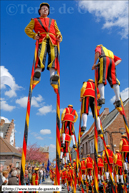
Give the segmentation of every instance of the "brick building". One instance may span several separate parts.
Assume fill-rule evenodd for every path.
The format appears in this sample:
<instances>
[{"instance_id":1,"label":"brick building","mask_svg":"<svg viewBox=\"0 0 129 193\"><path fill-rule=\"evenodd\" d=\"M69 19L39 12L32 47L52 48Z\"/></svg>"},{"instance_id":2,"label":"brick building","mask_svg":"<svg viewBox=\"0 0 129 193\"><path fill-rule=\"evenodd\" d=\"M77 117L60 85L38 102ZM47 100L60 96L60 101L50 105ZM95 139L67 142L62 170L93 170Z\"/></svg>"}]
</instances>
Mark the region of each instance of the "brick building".
<instances>
[{"instance_id":1,"label":"brick building","mask_svg":"<svg viewBox=\"0 0 129 193\"><path fill-rule=\"evenodd\" d=\"M21 163L21 154L14 146L10 145L10 142L9 144L5 138L4 140L1 136L0 139L0 164L8 166L6 165L9 165L11 162L12 164L13 162L16 167L20 167Z\"/></svg>"},{"instance_id":2,"label":"brick building","mask_svg":"<svg viewBox=\"0 0 129 193\"><path fill-rule=\"evenodd\" d=\"M106 107L102 113L101 113L100 117L104 131L104 135L106 143L110 145L111 149L115 152L116 149L119 149L119 145L122 133L126 132L125 129L124 121L123 120L123 116L115 109L109 113L109 109L107 108ZM93 123L89 130L81 137L80 153L81 152L83 153L79 156L82 158L82 157L86 157L88 153L93 159L94 155L94 123ZM128 124L129 126L129 98L123 102L125 112ZM101 154L104 149L103 142L99 136L98 138L98 153Z\"/></svg>"},{"instance_id":3,"label":"brick building","mask_svg":"<svg viewBox=\"0 0 129 193\"><path fill-rule=\"evenodd\" d=\"M1 119L0 126L0 136L13 146L15 147L15 133L14 122L13 118L12 121L9 123L5 123L5 120L3 119Z\"/></svg>"}]
</instances>

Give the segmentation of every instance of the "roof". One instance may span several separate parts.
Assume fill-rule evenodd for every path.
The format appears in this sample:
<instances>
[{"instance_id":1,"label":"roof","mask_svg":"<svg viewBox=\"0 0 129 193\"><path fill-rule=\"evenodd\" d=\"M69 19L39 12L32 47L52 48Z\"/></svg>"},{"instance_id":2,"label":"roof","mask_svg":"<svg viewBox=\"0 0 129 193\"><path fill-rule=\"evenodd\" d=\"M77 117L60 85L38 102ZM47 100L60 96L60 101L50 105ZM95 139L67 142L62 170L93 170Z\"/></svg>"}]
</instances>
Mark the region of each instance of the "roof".
<instances>
[{"instance_id":1,"label":"roof","mask_svg":"<svg viewBox=\"0 0 129 193\"><path fill-rule=\"evenodd\" d=\"M114 119L116 118L119 113L117 109L114 109L114 110L110 112L102 122L103 129L105 130L109 124L111 124ZM129 100L129 98L123 102L123 106L125 106Z\"/></svg>"},{"instance_id":2,"label":"roof","mask_svg":"<svg viewBox=\"0 0 129 193\"><path fill-rule=\"evenodd\" d=\"M0 127L0 131L3 132L3 137L4 139L8 131L10 124L11 123L5 123Z\"/></svg>"},{"instance_id":3,"label":"roof","mask_svg":"<svg viewBox=\"0 0 129 193\"><path fill-rule=\"evenodd\" d=\"M21 153L13 146L9 144L6 140L1 137L0 138L0 155L13 155L20 156L21 158Z\"/></svg>"}]
</instances>

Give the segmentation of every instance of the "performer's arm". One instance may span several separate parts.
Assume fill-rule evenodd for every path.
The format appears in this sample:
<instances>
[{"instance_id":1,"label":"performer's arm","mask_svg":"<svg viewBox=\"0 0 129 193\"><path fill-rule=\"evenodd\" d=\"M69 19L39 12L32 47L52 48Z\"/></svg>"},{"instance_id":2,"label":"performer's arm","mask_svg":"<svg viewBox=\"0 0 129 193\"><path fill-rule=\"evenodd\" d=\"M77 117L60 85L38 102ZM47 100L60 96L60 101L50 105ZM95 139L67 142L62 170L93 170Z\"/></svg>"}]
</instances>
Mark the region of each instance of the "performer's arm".
<instances>
[{"instance_id":1,"label":"performer's arm","mask_svg":"<svg viewBox=\"0 0 129 193\"><path fill-rule=\"evenodd\" d=\"M122 59L114 55L114 59L115 65L116 67L122 60Z\"/></svg>"},{"instance_id":2,"label":"performer's arm","mask_svg":"<svg viewBox=\"0 0 129 193\"><path fill-rule=\"evenodd\" d=\"M102 157L103 163L104 161L105 151L103 151Z\"/></svg>"},{"instance_id":3,"label":"performer's arm","mask_svg":"<svg viewBox=\"0 0 129 193\"><path fill-rule=\"evenodd\" d=\"M32 19L28 25L27 25L25 29L25 33L31 38L36 39L36 35L38 35L33 31L34 29L34 19Z\"/></svg>"},{"instance_id":4,"label":"performer's arm","mask_svg":"<svg viewBox=\"0 0 129 193\"><path fill-rule=\"evenodd\" d=\"M115 164L117 160L117 156L118 158L117 154L115 155L114 153L113 155L113 160Z\"/></svg>"},{"instance_id":5,"label":"performer's arm","mask_svg":"<svg viewBox=\"0 0 129 193\"><path fill-rule=\"evenodd\" d=\"M121 153L123 143L122 139L120 142L119 149Z\"/></svg>"},{"instance_id":6,"label":"performer's arm","mask_svg":"<svg viewBox=\"0 0 129 193\"><path fill-rule=\"evenodd\" d=\"M61 121L63 121L66 110L67 109L64 109L61 117Z\"/></svg>"},{"instance_id":7,"label":"performer's arm","mask_svg":"<svg viewBox=\"0 0 129 193\"><path fill-rule=\"evenodd\" d=\"M55 22L55 28L56 32L57 40L61 42L62 40L62 36L60 31L57 25L56 20Z\"/></svg>"},{"instance_id":8,"label":"performer's arm","mask_svg":"<svg viewBox=\"0 0 129 193\"><path fill-rule=\"evenodd\" d=\"M78 117L78 115L76 111L75 110L75 115L74 122L76 122Z\"/></svg>"},{"instance_id":9,"label":"performer's arm","mask_svg":"<svg viewBox=\"0 0 129 193\"><path fill-rule=\"evenodd\" d=\"M87 84L87 82L85 82L82 87L81 90L80 94L80 98L82 98L86 88Z\"/></svg>"},{"instance_id":10,"label":"performer's arm","mask_svg":"<svg viewBox=\"0 0 129 193\"><path fill-rule=\"evenodd\" d=\"M96 68L95 67L97 61L99 57L100 54L101 56L101 46L97 46L95 50L95 54L94 63L92 67L92 70Z\"/></svg>"},{"instance_id":11,"label":"performer's arm","mask_svg":"<svg viewBox=\"0 0 129 193\"><path fill-rule=\"evenodd\" d=\"M99 89L97 87L97 99L101 98L100 97Z\"/></svg>"}]
</instances>

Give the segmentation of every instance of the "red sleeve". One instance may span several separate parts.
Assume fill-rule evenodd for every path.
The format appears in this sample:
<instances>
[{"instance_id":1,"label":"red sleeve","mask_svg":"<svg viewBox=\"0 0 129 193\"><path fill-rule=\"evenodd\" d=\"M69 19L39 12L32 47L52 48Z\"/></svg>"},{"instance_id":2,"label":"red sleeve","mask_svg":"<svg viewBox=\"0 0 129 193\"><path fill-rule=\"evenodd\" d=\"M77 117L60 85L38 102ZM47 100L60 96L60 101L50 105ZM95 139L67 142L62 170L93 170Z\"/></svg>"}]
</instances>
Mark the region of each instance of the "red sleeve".
<instances>
[{"instance_id":1,"label":"red sleeve","mask_svg":"<svg viewBox=\"0 0 129 193\"><path fill-rule=\"evenodd\" d=\"M99 55L101 55L101 46L97 46L95 50L95 54L97 52L99 52Z\"/></svg>"},{"instance_id":2,"label":"red sleeve","mask_svg":"<svg viewBox=\"0 0 129 193\"><path fill-rule=\"evenodd\" d=\"M114 62L119 61L117 60L121 60L122 59L114 55Z\"/></svg>"}]
</instances>

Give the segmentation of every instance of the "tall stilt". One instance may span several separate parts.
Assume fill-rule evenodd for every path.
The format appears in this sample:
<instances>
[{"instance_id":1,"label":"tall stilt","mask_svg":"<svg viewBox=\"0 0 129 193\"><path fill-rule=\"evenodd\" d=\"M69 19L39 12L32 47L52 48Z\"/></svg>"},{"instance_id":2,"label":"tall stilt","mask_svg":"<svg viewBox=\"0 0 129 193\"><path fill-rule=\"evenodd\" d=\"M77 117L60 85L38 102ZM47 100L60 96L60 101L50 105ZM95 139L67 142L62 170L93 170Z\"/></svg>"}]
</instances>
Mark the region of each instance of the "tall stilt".
<instances>
[{"instance_id":1,"label":"tall stilt","mask_svg":"<svg viewBox=\"0 0 129 193\"><path fill-rule=\"evenodd\" d=\"M118 107L116 108L123 117L124 122L127 135L129 141L129 127L127 121L126 115L124 109L122 99L120 98L121 103L121 107Z\"/></svg>"},{"instance_id":2,"label":"tall stilt","mask_svg":"<svg viewBox=\"0 0 129 193\"><path fill-rule=\"evenodd\" d=\"M37 39L36 44L35 50L33 63L32 68L32 70L30 82L29 91L28 97L27 108L26 114L25 125L24 131L23 144L22 156L21 161L21 168L20 179L19 183L20 185L24 185L24 181L25 167L26 160L27 144L28 134L29 124L30 112L31 104L32 92L34 88L39 82L40 81L34 80L34 70L37 62L38 46L38 41Z\"/></svg>"},{"instance_id":3,"label":"tall stilt","mask_svg":"<svg viewBox=\"0 0 129 193\"><path fill-rule=\"evenodd\" d=\"M95 68L95 103L94 107L95 117L94 134L94 193L98 193L99 192L98 187L99 189L98 184L98 139L97 124L97 118L98 114L97 109L97 81L96 76L97 78L96 74L97 72Z\"/></svg>"},{"instance_id":4,"label":"tall stilt","mask_svg":"<svg viewBox=\"0 0 129 193\"><path fill-rule=\"evenodd\" d=\"M59 165L60 167L59 163L60 165L60 149L61 145L60 140L60 73L59 58L59 54L60 52L59 47L59 43L58 46L58 55L56 63L57 61L57 73L59 76L58 84L53 85L55 91L57 95L57 101L56 116L56 178L55 185L60 185L60 170Z\"/></svg>"}]
</instances>

